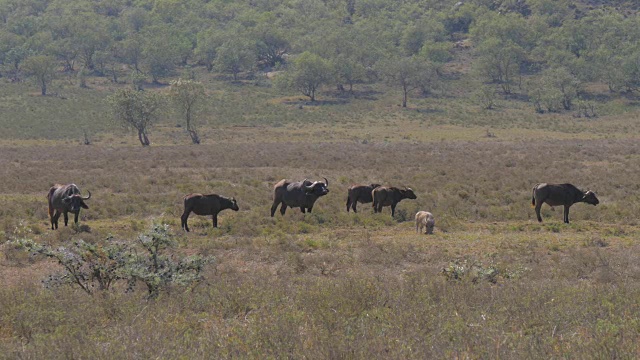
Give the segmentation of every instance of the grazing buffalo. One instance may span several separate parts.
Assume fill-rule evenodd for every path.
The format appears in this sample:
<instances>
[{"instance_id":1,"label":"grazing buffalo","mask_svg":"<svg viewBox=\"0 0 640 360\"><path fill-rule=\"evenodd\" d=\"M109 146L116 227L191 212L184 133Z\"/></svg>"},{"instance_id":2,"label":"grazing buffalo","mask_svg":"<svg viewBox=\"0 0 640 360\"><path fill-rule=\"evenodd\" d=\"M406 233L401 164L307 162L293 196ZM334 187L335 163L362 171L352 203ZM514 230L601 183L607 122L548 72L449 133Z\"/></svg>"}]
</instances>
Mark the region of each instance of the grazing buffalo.
<instances>
[{"instance_id":1,"label":"grazing buffalo","mask_svg":"<svg viewBox=\"0 0 640 360\"><path fill-rule=\"evenodd\" d=\"M564 205L564 222L569 224L569 209L574 203L583 202L596 206L599 202L595 193L591 191L587 191L583 192L572 184L550 184L542 183L535 186L534 185L532 197L532 206L534 206L538 221L542 222L540 211L542 204L546 203L551 206L555 206Z\"/></svg>"},{"instance_id":2,"label":"grazing buffalo","mask_svg":"<svg viewBox=\"0 0 640 360\"><path fill-rule=\"evenodd\" d=\"M286 211L287 207L300 207L302 214L306 211L311 212L315 202L318 198L325 195L329 192L328 185L328 180L324 178L325 182L316 181L312 183L306 179L300 182L293 182L283 179L274 185L274 191L273 204L271 208L271 217L273 217L278 206L281 204L280 212L283 216Z\"/></svg>"},{"instance_id":3,"label":"grazing buffalo","mask_svg":"<svg viewBox=\"0 0 640 360\"><path fill-rule=\"evenodd\" d=\"M84 201L90 199L91 194L88 190L89 196L87 197L81 197L79 188L74 184L60 185L62 184L56 184L50 188L47 196L49 208L49 213L52 230L57 229L58 227L58 221L61 213L64 214L64 223L66 227L68 224L68 212L74 213L74 223L78 224L78 220L80 209L83 208L87 209L89 208Z\"/></svg>"},{"instance_id":4,"label":"grazing buffalo","mask_svg":"<svg viewBox=\"0 0 640 360\"><path fill-rule=\"evenodd\" d=\"M373 183L369 185L352 185L348 190L348 195L346 205L348 213L351 207L356 214L357 212L356 206L358 202L363 203L370 203L373 201L372 194L373 190L382 185Z\"/></svg>"},{"instance_id":5,"label":"grazing buffalo","mask_svg":"<svg viewBox=\"0 0 640 360\"><path fill-rule=\"evenodd\" d=\"M427 228L425 234L432 234L435 226L435 220L433 215L429 212L423 211L418 211L415 216L416 228L416 232L421 232L423 228Z\"/></svg>"},{"instance_id":6,"label":"grazing buffalo","mask_svg":"<svg viewBox=\"0 0 640 360\"><path fill-rule=\"evenodd\" d=\"M213 227L217 228L217 216L220 211L227 209L231 209L235 211L240 210L235 199L236 198L229 198L215 194L204 195L202 194L189 194L184 197L184 211L181 217L181 227L188 232L190 231L187 222L190 213L193 212L197 215L212 215Z\"/></svg>"},{"instance_id":7,"label":"grazing buffalo","mask_svg":"<svg viewBox=\"0 0 640 360\"><path fill-rule=\"evenodd\" d=\"M382 206L391 206L392 213L392 217L394 216L396 207L399 202L404 199L415 199L417 198L412 189L406 187L402 189L394 187L389 187L381 186L376 188L372 192L373 204L374 212L378 213L382 211Z\"/></svg>"}]
</instances>

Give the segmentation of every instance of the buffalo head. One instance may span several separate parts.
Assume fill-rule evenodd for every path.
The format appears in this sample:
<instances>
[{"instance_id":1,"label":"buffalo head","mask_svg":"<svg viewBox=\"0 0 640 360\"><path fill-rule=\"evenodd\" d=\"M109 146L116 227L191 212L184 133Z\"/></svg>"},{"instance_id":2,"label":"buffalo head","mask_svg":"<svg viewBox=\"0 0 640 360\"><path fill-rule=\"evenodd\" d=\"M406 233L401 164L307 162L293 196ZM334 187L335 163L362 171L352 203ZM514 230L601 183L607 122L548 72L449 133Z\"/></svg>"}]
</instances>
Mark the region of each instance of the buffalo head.
<instances>
[{"instance_id":1,"label":"buffalo head","mask_svg":"<svg viewBox=\"0 0 640 360\"><path fill-rule=\"evenodd\" d=\"M590 204L595 206L595 205L599 204L599 200L597 198L595 193L589 190L584 193L583 201L586 203Z\"/></svg>"},{"instance_id":2,"label":"buffalo head","mask_svg":"<svg viewBox=\"0 0 640 360\"><path fill-rule=\"evenodd\" d=\"M65 196L61 201L68 207L68 211L73 212L77 212L81 208L89 209L89 208L84 201L90 199L91 194L88 190L89 196L83 197L79 194L73 194L70 196Z\"/></svg>"},{"instance_id":3,"label":"buffalo head","mask_svg":"<svg viewBox=\"0 0 640 360\"><path fill-rule=\"evenodd\" d=\"M328 180L324 178L325 182L316 181L309 185L305 185L304 189L307 194L310 195L312 194L318 196L322 196L326 195L329 191L328 186ZM308 182L306 178L303 182L304 185Z\"/></svg>"},{"instance_id":4,"label":"buffalo head","mask_svg":"<svg viewBox=\"0 0 640 360\"><path fill-rule=\"evenodd\" d=\"M416 199L417 197L411 188L405 187L405 189L403 190L401 190L404 197L408 199Z\"/></svg>"},{"instance_id":5,"label":"buffalo head","mask_svg":"<svg viewBox=\"0 0 640 360\"><path fill-rule=\"evenodd\" d=\"M234 211L238 211L239 209L238 205L237 204L236 199L232 197L230 200L232 203L231 207L229 208L232 209Z\"/></svg>"}]
</instances>

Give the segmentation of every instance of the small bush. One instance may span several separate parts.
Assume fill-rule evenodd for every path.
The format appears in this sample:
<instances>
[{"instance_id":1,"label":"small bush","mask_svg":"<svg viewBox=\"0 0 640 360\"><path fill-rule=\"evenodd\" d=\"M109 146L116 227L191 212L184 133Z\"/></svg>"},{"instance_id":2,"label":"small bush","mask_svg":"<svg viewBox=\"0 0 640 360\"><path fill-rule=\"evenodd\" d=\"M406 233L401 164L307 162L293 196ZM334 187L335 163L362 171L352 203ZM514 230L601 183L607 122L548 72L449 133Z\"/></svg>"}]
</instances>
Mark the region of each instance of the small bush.
<instances>
[{"instance_id":1,"label":"small bush","mask_svg":"<svg viewBox=\"0 0 640 360\"><path fill-rule=\"evenodd\" d=\"M129 291L139 282L146 284L149 299L157 297L161 291L174 284L181 285L189 285L202 279L202 272L205 266L213 261L213 257L190 256L178 259L164 253L175 244L169 233L169 225L154 225L151 230L138 236L137 245L115 240L110 237L100 244L91 244L81 240L75 241L71 246L55 248L37 243L32 240L23 238L13 241L17 245L35 255L42 255L56 260L63 268L62 272L49 275L44 282L46 287L65 285L77 286L89 295L97 291L109 290L119 280L127 281Z\"/></svg>"},{"instance_id":2,"label":"small bush","mask_svg":"<svg viewBox=\"0 0 640 360\"><path fill-rule=\"evenodd\" d=\"M474 283L484 280L488 281L492 283L496 283L500 272L498 268L493 264L485 265L479 262L471 262L467 259L457 260L450 263L447 267L443 268L442 273L447 280L463 280L469 278Z\"/></svg>"}]
</instances>

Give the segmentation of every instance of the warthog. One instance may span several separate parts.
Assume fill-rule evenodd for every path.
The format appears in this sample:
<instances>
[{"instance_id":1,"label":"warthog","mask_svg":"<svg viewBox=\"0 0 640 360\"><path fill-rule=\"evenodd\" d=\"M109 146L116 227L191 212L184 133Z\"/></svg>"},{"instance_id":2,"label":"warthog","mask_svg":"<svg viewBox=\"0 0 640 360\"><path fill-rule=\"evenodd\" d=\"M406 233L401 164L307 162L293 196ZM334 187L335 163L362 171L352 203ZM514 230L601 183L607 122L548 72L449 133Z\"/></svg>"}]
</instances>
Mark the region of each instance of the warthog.
<instances>
[{"instance_id":1,"label":"warthog","mask_svg":"<svg viewBox=\"0 0 640 360\"><path fill-rule=\"evenodd\" d=\"M395 209L397 205L401 200L406 199L415 199L417 198L412 189L406 187L402 189L395 187L389 187L382 186L375 188L372 192L373 204L374 212L376 213L381 212L383 206L391 206L392 216L393 217L395 213Z\"/></svg>"},{"instance_id":2,"label":"warthog","mask_svg":"<svg viewBox=\"0 0 640 360\"><path fill-rule=\"evenodd\" d=\"M532 204L535 208L536 215L539 222L542 222L540 211L542 204L546 203L551 206L555 206L564 205L564 215L563 219L565 223L569 223L569 209L574 203L583 202L596 206L599 202L595 193L591 191L582 191L573 185L571 184L553 184L541 183L533 187L532 194Z\"/></svg>"},{"instance_id":3,"label":"warthog","mask_svg":"<svg viewBox=\"0 0 640 360\"><path fill-rule=\"evenodd\" d=\"M325 195L329 192L328 185L328 180L324 178L325 182L316 181L312 183L306 179L300 182L293 182L283 179L274 185L274 192L273 203L271 209L271 217L273 217L278 206L281 204L280 213L284 215L287 207L299 207L302 213L311 212L315 202L318 198Z\"/></svg>"},{"instance_id":4,"label":"warthog","mask_svg":"<svg viewBox=\"0 0 640 360\"><path fill-rule=\"evenodd\" d=\"M188 232L190 231L187 223L190 213L193 212L197 215L212 215L213 227L217 227L217 217L219 212L226 209L231 209L235 211L240 210L235 199L236 198L229 198L215 194L204 195L202 194L189 194L184 197L184 211L181 217L181 222L182 228Z\"/></svg>"},{"instance_id":5,"label":"warthog","mask_svg":"<svg viewBox=\"0 0 640 360\"><path fill-rule=\"evenodd\" d=\"M88 190L89 196L87 197L81 197L79 188L74 184L60 185L62 184L56 184L51 187L47 195L51 225L52 230L59 228L58 227L58 221L61 213L64 214L64 225L68 226L68 212L74 213L74 223L78 224L79 213L81 208L89 209L89 208L84 201L90 199L91 194Z\"/></svg>"},{"instance_id":6,"label":"warthog","mask_svg":"<svg viewBox=\"0 0 640 360\"><path fill-rule=\"evenodd\" d=\"M373 190L382 185L373 183L369 185L352 185L348 190L348 195L346 205L348 213L351 207L357 214L357 203L370 203L373 201L372 192Z\"/></svg>"},{"instance_id":7,"label":"warthog","mask_svg":"<svg viewBox=\"0 0 640 360\"><path fill-rule=\"evenodd\" d=\"M421 232L426 226L426 230L425 234L433 234L435 224L435 220L433 215L429 212L423 211L418 211L415 216L416 228L416 232Z\"/></svg>"}]
</instances>

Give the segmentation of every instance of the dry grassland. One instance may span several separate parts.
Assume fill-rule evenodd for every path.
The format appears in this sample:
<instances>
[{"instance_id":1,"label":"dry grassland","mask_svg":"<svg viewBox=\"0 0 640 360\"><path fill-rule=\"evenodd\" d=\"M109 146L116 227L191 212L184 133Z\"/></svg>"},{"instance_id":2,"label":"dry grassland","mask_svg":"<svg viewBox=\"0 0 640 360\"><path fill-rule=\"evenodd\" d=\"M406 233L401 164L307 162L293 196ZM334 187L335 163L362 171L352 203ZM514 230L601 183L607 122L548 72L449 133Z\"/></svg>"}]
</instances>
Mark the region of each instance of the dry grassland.
<instances>
[{"instance_id":1,"label":"dry grassland","mask_svg":"<svg viewBox=\"0 0 640 360\"><path fill-rule=\"evenodd\" d=\"M347 126L222 128L216 141L200 146L172 145L170 128L157 130L160 144L144 149L127 143L107 145L108 135L92 146L71 145L55 141L34 146L4 142L0 154L1 241L27 236L52 246L67 245L77 239L98 243L109 237L132 239L153 221L170 223L179 245L175 253L214 255L217 262L206 271L206 280L194 288L172 288L154 301L145 301L143 292L125 293L121 287L91 296L69 287L43 289L40 281L58 265L31 256L7 243L0 247L0 358L520 358L630 358L638 355L640 280L637 215L640 146L634 138L586 138L548 131L535 137L536 130L498 130L496 138L485 138L486 129L434 125L421 130L418 122L407 122L409 130L388 126ZM568 182L596 191L602 204L595 208L581 203L572 207L570 226L561 223L561 209L543 208L544 224L538 224L530 205L531 187L539 182ZM317 202L311 215L290 209L284 217L269 218L272 185L282 178L314 178L328 177L331 192ZM74 182L94 195L81 215L82 229L49 230L45 194L52 182ZM374 215L368 205L360 205L358 214L345 212L346 188L354 182L372 182L413 187L419 199L400 202L395 220L387 211ZM212 229L210 218L192 216L192 234L180 232L181 197L188 192L213 192L236 197L241 211L221 213L218 229ZM430 210L437 218L435 236L416 235L412 217L417 210Z\"/></svg>"}]
</instances>

